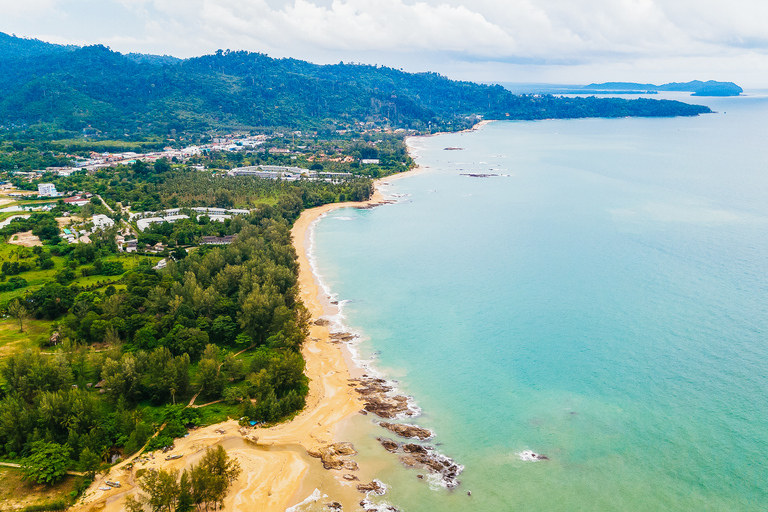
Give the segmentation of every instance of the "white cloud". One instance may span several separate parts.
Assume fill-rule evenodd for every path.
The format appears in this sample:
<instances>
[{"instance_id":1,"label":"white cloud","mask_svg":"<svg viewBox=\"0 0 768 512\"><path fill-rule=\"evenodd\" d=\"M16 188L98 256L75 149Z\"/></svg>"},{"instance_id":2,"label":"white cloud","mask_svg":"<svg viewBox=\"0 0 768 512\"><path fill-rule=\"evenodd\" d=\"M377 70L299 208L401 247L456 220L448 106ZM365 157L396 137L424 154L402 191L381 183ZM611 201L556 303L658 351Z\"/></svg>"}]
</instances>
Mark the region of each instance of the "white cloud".
<instances>
[{"instance_id":1,"label":"white cloud","mask_svg":"<svg viewBox=\"0 0 768 512\"><path fill-rule=\"evenodd\" d=\"M210 53L219 48L242 49L324 62L358 60L441 71L458 62L467 70L480 61L503 70L510 66L518 69L560 70L565 76L575 69L618 69L646 76L656 70L669 70L670 63L691 62L691 68L717 71L719 66L749 62L752 68L740 70L755 75L768 70L768 3L763 0L595 0L343 0L29 0L24 3L0 0L0 30L24 33L14 26L39 27L23 35L60 34L58 41L87 39L89 33L95 34L92 43L101 42L118 50L173 54L182 57ZM114 10L113 20L103 16L97 24L82 20L83 5L98 6L101 11ZM65 25L54 20L66 15ZM33 13L44 14L31 21Z\"/></svg>"}]
</instances>

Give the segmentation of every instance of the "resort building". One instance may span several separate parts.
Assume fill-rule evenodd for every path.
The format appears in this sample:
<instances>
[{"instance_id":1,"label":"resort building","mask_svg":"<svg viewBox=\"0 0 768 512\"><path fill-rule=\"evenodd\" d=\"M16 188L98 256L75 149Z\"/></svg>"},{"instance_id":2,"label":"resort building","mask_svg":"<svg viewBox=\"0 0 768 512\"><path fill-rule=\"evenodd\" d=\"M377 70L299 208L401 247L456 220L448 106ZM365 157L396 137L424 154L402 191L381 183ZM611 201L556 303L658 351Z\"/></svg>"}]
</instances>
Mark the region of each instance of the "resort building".
<instances>
[{"instance_id":1,"label":"resort building","mask_svg":"<svg viewBox=\"0 0 768 512\"><path fill-rule=\"evenodd\" d=\"M42 183L38 185L38 195L46 197L55 197L59 195L56 189L54 184L50 183Z\"/></svg>"},{"instance_id":2,"label":"resort building","mask_svg":"<svg viewBox=\"0 0 768 512\"><path fill-rule=\"evenodd\" d=\"M107 229L114 226L114 222L111 218L106 215L101 214L93 215L92 221L94 225L93 231L100 229Z\"/></svg>"}]
</instances>

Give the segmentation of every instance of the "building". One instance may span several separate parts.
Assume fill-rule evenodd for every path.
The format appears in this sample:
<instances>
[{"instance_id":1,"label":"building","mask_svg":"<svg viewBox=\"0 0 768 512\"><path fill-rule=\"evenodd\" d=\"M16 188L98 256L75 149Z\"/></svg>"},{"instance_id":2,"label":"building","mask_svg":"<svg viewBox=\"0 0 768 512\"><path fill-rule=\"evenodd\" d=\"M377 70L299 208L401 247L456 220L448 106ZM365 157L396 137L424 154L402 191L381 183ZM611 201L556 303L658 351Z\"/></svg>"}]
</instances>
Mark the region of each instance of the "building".
<instances>
[{"instance_id":1,"label":"building","mask_svg":"<svg viewBox=\"0 0 768 512\"><path fill-rule=\"evenodd\" d=\"M63 199L64 203L79 206L83 206L89 203L89 199L85 198L81 196L77 195L69 198Z\"/></svg>"},{"instance_id":2,"label":"building","mask_svg":"<svg viewBox=\"0 0 768 512\"><path fill-rule=\"evenodd\" d=\"M93 215L92 221L94 225L93 231L100 229L106 229L110 228L114 225L114 221L106 215L101 214Z\"/></svg>"},{"instance_id":3,"label":"building","mask_svg":"<svg viewBox=\"0 0 768 512\"><path fill-rule=\"evenodd\" d=\"M209 236L202 236L202 245L223 245L232 243L235 239L235 235L228 235L223 237Z\"/></svg>"},{"instance_id":4,"label":"building","mask_svg":"<svg viewBox=\"0 0 768 512\"><path fill-rule=\"evenodd\" d=\"M38 185L38 193L40 196L51 197L55 197L60 194L56 191L55 185L50 183L42 183Z\"/></svg>"},{"instance_id":5,"label":"building","mask_svg":"<svg viewBox=\"0 0 768 512\"><path fill-rule=\"evenodd\" d=\"M179 220L183 219L187 219L190 217L182 214L180 215L171 215L163 217L153 217L145 218L137 220L137 226L140 231L144 231L149 225L156 223L161 223L166 222L173 223Z\"/></svg>"},{"instance_id":6,"label":"building","mask_svg":"<svg viewBox=\"0 0 768 512\"><path fill-rule=\"evenodd\" d=\"M361 159L361 164L365 164L363 165L370 164L380 164L380 159Z\"/></svg>"}]
</instances>

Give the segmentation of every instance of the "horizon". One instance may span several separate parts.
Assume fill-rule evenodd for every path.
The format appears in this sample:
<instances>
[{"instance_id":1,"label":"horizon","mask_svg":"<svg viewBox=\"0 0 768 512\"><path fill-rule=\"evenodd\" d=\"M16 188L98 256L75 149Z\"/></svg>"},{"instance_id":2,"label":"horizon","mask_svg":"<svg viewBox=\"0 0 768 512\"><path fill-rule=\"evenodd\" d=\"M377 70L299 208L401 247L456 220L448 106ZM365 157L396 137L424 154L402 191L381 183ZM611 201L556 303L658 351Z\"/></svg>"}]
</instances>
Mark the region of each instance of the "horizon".
<instances>
[{"instance_id":1,"label":"horizon","mask_svg":"<svg viewBox=\"0 0 768 512\"><path fill-rule=\"evenodd\" d=\"M359 0L252 0L236 3L229 0L103 0L32 0L23 4L0 0L0 32L58 44L88 45L101 44L121 53L138 53L188 58L227 49L264 53L274 58L293 58L323 65L341 61L380 65L411 72L434 71L458 81L569 84L616 81L660 84L698 80L730 81L750 89L768 88L768 27L759 22L768 14L768 6L755 0L738 0L728 6L684 0L627 0L619 6L607 0L579 0L563 5L557 0L478 2L424 0L420 2Z\"/></svg>"}]
</instances>

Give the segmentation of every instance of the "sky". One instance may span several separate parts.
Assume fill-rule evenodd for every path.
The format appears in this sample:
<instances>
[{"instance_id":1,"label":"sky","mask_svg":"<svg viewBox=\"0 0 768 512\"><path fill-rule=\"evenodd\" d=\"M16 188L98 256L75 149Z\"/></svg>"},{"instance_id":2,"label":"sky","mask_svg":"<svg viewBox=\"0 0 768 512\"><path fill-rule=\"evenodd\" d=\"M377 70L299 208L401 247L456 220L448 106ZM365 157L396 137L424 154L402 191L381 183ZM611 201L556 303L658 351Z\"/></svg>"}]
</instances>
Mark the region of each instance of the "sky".
<instances>
[{"instance_id":1,"label":"sky","mask_svg":"<svg viewBox=\"0 0 768 512\"><path fill-rule=\"evenodd\" d=\"M491 82L537 82L575 84L610 81L661 83L699 79L733 81L746 88L768 88L768 0L251 0L0 0L0 32L57 43L82 45L103 44L116 51L174 55L182 58L212 53L219 49L246 50L278 57L291 57L318 63L358 62L390 66L408 71L435 71L455 79Z\"/></svg>"}]
</instances>

